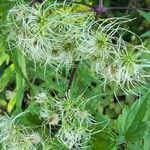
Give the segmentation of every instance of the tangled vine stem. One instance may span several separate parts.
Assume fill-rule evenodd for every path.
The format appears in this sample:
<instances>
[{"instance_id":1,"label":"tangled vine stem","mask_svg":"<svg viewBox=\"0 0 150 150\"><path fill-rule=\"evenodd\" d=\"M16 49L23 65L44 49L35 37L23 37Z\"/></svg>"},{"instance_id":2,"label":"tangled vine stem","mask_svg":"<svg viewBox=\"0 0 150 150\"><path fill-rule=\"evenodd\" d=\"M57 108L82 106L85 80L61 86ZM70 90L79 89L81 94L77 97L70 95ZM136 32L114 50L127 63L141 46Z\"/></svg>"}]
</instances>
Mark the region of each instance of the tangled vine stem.
<instances>
[{"instance_id":1,"label":"tangled vine stem","mask_svg":"<svg viewBox=\"0 0 150 150\"><path fill-rule=\"evenodd\" d=\"M75 78L76 73L79 65L80 63L80 61L76 61L74 64L74 66L70 76L70 80L69 80L67 89L65 97L68 96L69 92L71 89L71 87ZM97 12L95 16L95 20L99 19L98 18L98 12L101 11L99 12L104 12L105 8L103 6L103 0L99 0L99 4L97 8Z\"/></svg>"},{"instance_id":2,"label":"tangled vine stem","mask_svg":"<svg viewBox=\"0 0 150 150\"><path fill-rule=\"evenodd\" d=\"M121 7L105 7L103 3L103 0L99 0L99 2L98 6L92 6L94 5L85 4L80 2L76 2L75 0L75 3L83 5L88 7L92 9L92 11L96 12L97 15L103 13L105 13L110 10L128 10L126 9L131 10L140 10L149 11L150 9L150 8L135 8Z\"/></svg>"},{"instance_id":3,"label":"tangled vine stem","mask_svg":"<svg viewBox=\"0 0 150 150\"><path fill-rule=\"evenodd\" d=\"M79 65L80 63L80 61L76 61L74 64L74 66L71 73L69 81L67 87L66 95L68 96L70 90L72 85L75 78L76 73Z\"/></svg>"},{"instance_id":4,"label":"tangled vine stem","mask_svg":"<svg viewBox=\"0 0 150 150\"><path fill-rule=\"evenodd\" d=\"M138 10L136 9L148 11L150 10L150 8L135 8L121 7L108 7L106 8L103 3L103 0L99 0L99 2L98 6L94 7L93 8L93 9L96 13L97 15L101 13L105 13L109 10ZM91 7L92 9L92 6Z\"/></svg>"},{"instance_id":5,"label":"tangled vine stem","mask_svg":"<svg viewBox=\"0 0 150 150\"><path fill-rule=\"evenodd\" d=\"M150 8L135 8L121 7L108 7L107 10L128 10L126 9L131 10L138 10L136 9L141 10L149 11L150 9Z\"/></svg>"}]
</instances>

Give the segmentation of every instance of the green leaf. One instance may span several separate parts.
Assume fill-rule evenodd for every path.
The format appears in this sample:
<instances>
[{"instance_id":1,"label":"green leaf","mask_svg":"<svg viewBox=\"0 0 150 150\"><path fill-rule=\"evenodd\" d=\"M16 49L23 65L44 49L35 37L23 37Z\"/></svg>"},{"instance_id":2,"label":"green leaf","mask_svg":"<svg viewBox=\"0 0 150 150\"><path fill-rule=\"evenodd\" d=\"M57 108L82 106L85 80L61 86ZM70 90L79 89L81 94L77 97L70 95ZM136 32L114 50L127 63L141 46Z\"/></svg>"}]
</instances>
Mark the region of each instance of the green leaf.
<instances>
[{"instance_id":1,"label":"green leaf","mask_svg":"<svg viewBox=\"0 0 150 150\"><path fill-rule=\"evenodd\" d=\"M41 126L43 122L42 121L44 120L39 119L39 118L38 114L33 112L27 111L27 113L23 116L20 118L20 123L19 121L20 124L32 127L36 128L34 127L38 126Z\"/></svg>"},{"instance_id":2,"label":"green leaf","mask_svg":"<svg viewBox=\"0 0 150 150\"><path fill-rule=\"evenodd\" d=\"M138 142L134 144L132 143L133 144L129 143L127 149L128 150L145 150L147 149L143 149L143 147L142 142ZM147 150L149 150L148 148Z\"/></svg>"},{"instance_id":3,"label":"green leaf","mask_svg":"<svg viewBox=\"0 0 150 150\"><path fill-rule=\"evenodd\" d=\"M7 106L7 112L10 113L11 113L11 112L14 107L16 103L16 97L15 97L11 99L10 100Z\"/></svg>"},{"instance_id":4,"label":"green leaf","mask_svg":"<svg viewBox=\"0 0 150 150\"><path fill-rule=\"evenodd\" d=\"M0 67L5 61L7 65L9 61L9 55L3 52L4 53L0 53Z\"/></svg>"},{"instance_id":5,"label":"green leaf","mask_svg":"<svg viewBox=\"0 0 150 150\"><path fill-rule=\"evenodd\" d=\"M14 112L19 113L22 111L21 106L22 108L22 103L24 95L25 84L25 80L24 77L27 78L26 66L25 57L23 53L21 51L17 50L17 62L15 63L16 67L15 65L16 69L16 111ZM22 75L23 73L23 77Z\"/></svg>"},{"instance_id":6,"label":"green leaf","mask_svg":"<svg viewBox=\"0 0 150 150\"><path fill-rule=\"evenodd\" d=\"M13 7L14 3L7 0L1 0L0 3L0 23L4 24L4 21L5 23L7 13L10 8Z\"/></svg>"},{"instance_id":7,"label":"green leaf","mask_svg":"<svg viewBox=\"0 0 150 150\"><path fill-rule=\"evenodd\" d=\"M126 119L125 130L128 131L126 130L131 130L132 128L136 129L134 128L138 127L139 123L143 122L141 121L143 120L148 108L148 100L150 97L149 98L150 92L149 90L141 99L136 101L130 108L129 112Z\"/></svg>"},{"instance_id":8,"label":"green leaf","mask_svg":"<svg viewBox=\"0 0 150 150\"><path fill-rule=\"evenodd\" d=\"M144 145L143 143L144 150L150 150L150 142L149 141L150 137L150 133L145 137L144 138Z\"/></svg>"},{"instance_id":9,"label":"green leaf","mask_svg":"<svg viewBox=\"0 0 150 150\"><path fill-rule=\"evenodd\" d=\"M142 37L150 37L150 31L149 31L145 32L145 33L140 36Z\"/></svg>"},{"instance_id":10,"label":"green leaf","mask_svg":"<svg viewBox=\"0 0 150 150\"><path fill-rule=\"evenodd\" d=\"M129 107L125 107L123 110L121 116L120 114L117 120L117 125L119 132L120 135L124 135L125 131L126 119L128 115L129 111Z\"/></svg>"},{"instance_id":11,"label":"green leaf","mask_svg":"<svg viewBox=\"0 0 150 150\"><path fill-rule=\"evenodd\" d=\"M6 100L0 98L0 105L4 106L8 105L7 104Z\"/></svg>"},{"instance_id":12,"label":"green leaf","mask_svg":"<svg viewBox=\"0 0 150 150\"><path fill-rule=\"evenodd\" d=\"M117 139L116 141L116 135L110 131L103 130L102 132L98 133L93 135L91 142L92 146L93 146L93 150L111 150L115 147L117 142L116 143Z\"/></svg>"},{"instance_id":13,"label":"green leaf","mask_svg":"<svg viewBox=\"0 0 150 150\"><path fill-rule=\"evenodd\" d=\"M16 113L19 113L23 110L21 108L24 95L24 80L20 75L19 73L16 73Z\"/></svg>"},{"instance_id":14,"label":"green leaf","mask_svg":"<svg viewBox=\"0 0 150 150\"><path fill-rule=\"evenodd\" d=\"M26 66L26 62L24 54L21 51L17 50L15 52L15 49L12 55L13 62L15 67L16 77L16 102L15 107L16 105L16 109L14 113L15 114L17 114L21 112L22 111L21 106L22 108L22 102L24 97L25 85L25 81L29 82L27 77Z\"/></svg>"},{"instance_id":15,"label":"green leaf","mask_svg":"<svg viewBox=\"0 0 150 150\"><path fill-rule=\"evenodd\" d=\"M141 99L134 102L130 108L128 108L128 107L123 110L122 114L118 117L117 121L117 125L120 136L124 136L126 140L126 141L130 141L134 142L141 139L145 134L148 128L148 126L147 122L143 122L143 120L145 116L149 106L148 100L149 100L150 91L148 91Z\"/></svg>"},{"instance_id":16,"label":"green leaf","mask_svg":"<svg viewBox=\"0 0 150 150\"><path fill-rule=\"evenodd\" d=\"M150 24L150 12L148 12L148 13L141 10L137 11L139 12L141 16L143 16Z\"/></svg>"},{"instance_id":17,"label":"green leaf","mask_svg":"<svg viewBox=\"0 0 150 150\"><path fill-rule=\"evenodd\" d=\"M133 142L134 143L140 140L147 134L149 127L149 122L142 122L142 124L141 122L137 128L134 129L136 130L131 130L127 131L125 137L126 137L126 141Z\"/></svg>"},{"instance_id":18,"label":"green leaf","mask_svg":"<svg viewBox=\"0 0 150 150\"><path fill-rule=\"evenodd\" d=\"M15 73L15 68L13 64L10 65L10 66L6 68L0 80L0 91L2 91L7 85L14 77Z\"/></svg>"}]
</instances>

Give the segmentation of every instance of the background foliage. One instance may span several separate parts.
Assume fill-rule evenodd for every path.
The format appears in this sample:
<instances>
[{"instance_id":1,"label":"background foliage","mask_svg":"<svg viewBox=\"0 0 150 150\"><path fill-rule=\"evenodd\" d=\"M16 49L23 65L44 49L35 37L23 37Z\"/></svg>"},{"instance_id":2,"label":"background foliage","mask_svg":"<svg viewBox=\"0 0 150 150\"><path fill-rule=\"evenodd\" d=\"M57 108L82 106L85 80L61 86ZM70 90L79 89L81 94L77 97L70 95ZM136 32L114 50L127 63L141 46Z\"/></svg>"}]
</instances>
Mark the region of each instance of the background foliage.
<instances>
[{"instance_id":1,"label":"background foliage","mask_svg":"<svg viewBox=\"0 0 150 150\"><path fill-rule=\"evenodd\" d=\"M133 150L150 150L150 115L150 81L146 86L139 89L135 89L138 93L138 95L129 94L127 95L120 91L117 94L117 99L114 94L111 86L104 90L99 83L97 79L93 78L89 69L80 65L79 66L72 86L71 95L75 97L83 93L85 98L96 96L87 104L87 108L91 113L101 124L101 125L97 127L96 131L103 128L104 130L93 135L90 142L91 148L89 149L100 150L122 150L126 149ZM58 95L60 96L64 95L70 75L64 72L56 77L52 69L48 67L45 69L39 64L34 70L34 63L29 60L21 53L16 50L12 53L9 49L7 42L7 26L5 26L8 10L13 7L15 1L11 0L1 0L0 3L0 71L0 107L1 115L6 113L11 116L19 113L27 109L27 110L31 111L20 120L31 126L40 125L41 121L37 116L32 105L31 97L43 89L45 89L52 96ZM142 1L138 0L133 1L129 0L126 1L122 0L110 1L112 0L104 0L105 7L127 7L127 9L123 10L122 9L108 10L109 17L118 16L130 15L131 18L135 18L132 22L125 24L129 29L139 35L142 39L146 47L150 50L150 12L146 10L141 10L137 8L149 8L150 1L146 0ZM98 0L78 0L78 2L95 6L98 4ZM135 43L135 37L126 35L126 40ZM102 18L108 17L104 14L100 14L99 17ZM58 149L60 143L58 143L58 147L54 149Z\"/></svg>"}]
</instances>

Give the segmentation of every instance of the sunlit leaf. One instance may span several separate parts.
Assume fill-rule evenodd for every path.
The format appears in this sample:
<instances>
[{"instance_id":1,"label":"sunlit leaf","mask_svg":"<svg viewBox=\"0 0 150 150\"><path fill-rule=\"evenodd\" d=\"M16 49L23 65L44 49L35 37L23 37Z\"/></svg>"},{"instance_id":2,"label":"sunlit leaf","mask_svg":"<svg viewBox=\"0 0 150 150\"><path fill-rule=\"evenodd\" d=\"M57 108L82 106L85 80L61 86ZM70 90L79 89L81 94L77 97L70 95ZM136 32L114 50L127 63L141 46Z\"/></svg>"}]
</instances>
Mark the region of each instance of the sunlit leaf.
<instances>
[{"instance_id":1,"label":"sunlit leaf","mask_svg":"<svg viewBox=\"0 0 150 150\"><path fill-rule=\"evenodd\" d=\"M145 12L141 10L137 11L139 12L141 16L143 16L150 24L150 12Z\"/></svg>"},{"instance_id":2,"label":"sunlit leaf","mask_svg":"<svg viewBox=\"0 0 150 150\"><path fill-rule=\"evenodd\" d=\"M12 63L10 66L6 68L1 78L0 79L0 91L2 91L13 78L14 80L15 70L14 66Z\"/></svg>"}]
</instances>

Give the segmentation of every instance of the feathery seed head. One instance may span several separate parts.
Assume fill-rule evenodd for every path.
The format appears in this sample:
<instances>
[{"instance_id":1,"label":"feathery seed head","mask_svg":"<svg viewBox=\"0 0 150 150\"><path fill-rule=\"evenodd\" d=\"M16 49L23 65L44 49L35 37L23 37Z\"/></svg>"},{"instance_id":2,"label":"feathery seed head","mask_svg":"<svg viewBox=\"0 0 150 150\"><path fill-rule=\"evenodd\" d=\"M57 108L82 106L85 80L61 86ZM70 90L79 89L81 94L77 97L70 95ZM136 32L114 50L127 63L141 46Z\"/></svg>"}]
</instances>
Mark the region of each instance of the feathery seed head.
<instances>
[{"instance_id":1,"label":"feathery seed head","mask_svg":"<svg viewBox=\"0 0 150 150\"><path fill-rule=\"evenodd\" d=\"M37 4L31 6L27 4L20 4L14 7L10 10L7 18L9 23L10 33L8 40L10 48L18 48L26 54L29 58L34 59L35 62L42 62L42 63L61 67L68 66L69 69L75 60L80 58L80 54L78 48L78 44L82 35L81 31L88 15L79 13L72 12L73 5L64 4L56 2L47 6L44 1L41 5Z\"/></svg>"},{"instance_id":2,"label":"feathery seed head","mask_svg":"<svg viewBox=\"0 0 150 150\"><path fill-rule=\"evenodd\" d=\"M60 127L56 136L58 140L70 149L74 147L79 148L84 146L86 145L84 144L88 142L90 138L92 133L91 133L95 126L94 126L96 122L92 116L87 110L86 112L86 101L85 101L80 97L79 97L75 99L71 99L69 96L67 99L61 98L63 99L57 98L49 97L45 106L43 103L40 107L42 111L47 109L48 114L47 117L40 116L45 119L46 123L50 124L49 125L49 126L56 125Z\"/></svg>"},{"instance_id":3,"label":"feathery seed head","mask_svg":"<svg viewBox=\"0 0 150 150\"><path fill-rule=\"evenodd\" d=\"M2 150L27 150L31 149L32 150L36 150L36 144L40 142L41 142L41 138L38 138L38 141L37 139L37 135L35 139L34 137L34 142L30 139L31 135L33 135L34 134L32 130L31 129L21 125L19 125L18 121L15 119L17 119L24 114L19 114L18 116L14 117L10 117L6 115L4 116L0 116L0 142L2 146Z\"/></svg>"}]
</instances>

